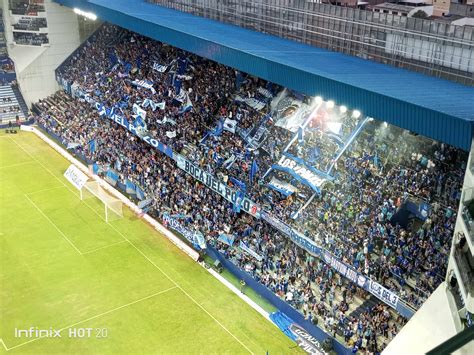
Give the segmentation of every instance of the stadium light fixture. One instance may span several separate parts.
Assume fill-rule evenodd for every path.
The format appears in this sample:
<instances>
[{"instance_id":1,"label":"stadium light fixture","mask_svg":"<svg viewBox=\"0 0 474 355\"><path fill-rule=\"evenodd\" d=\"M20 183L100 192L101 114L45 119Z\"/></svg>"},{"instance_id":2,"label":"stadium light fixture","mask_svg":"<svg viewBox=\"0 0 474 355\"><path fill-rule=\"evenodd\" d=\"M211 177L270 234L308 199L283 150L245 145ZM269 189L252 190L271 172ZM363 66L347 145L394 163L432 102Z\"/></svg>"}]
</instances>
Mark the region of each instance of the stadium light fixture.
<instances>
[{"instance_id":1,"label":"stadium light fixture","mask_svg":"<svg viewBox=\"0 0 474 355\"><path fill-rule=\"evenodd\" d=\"M347 107L343 105L341 106L340 107L340 112L343 114L347 112Z\"/></svg>"},{"instance_id":2,"label":"stadium light fixture","mask_svg":"<svg viewBox=\"0 0 474 355\"><path fill-rule=\"evenodd\" d=\"M316 103L319 104L323 101L322 97L321 96L317 96L315 99Z\"/></svg>"},{"instance_id":3,"label":"stadium light fixture","mask_svg":"<svg viewBox=\"0 0 474 355\"><path fill-rule=\"evenodd\" d=\"M335 104L335 102L331 100L329 101L328 101L326 105L328 109L330 109L334 108Z\"/></svg>"},{"instance_id":4,"label":"stadium light fixture","mask_svg":"<svg viewBox=\"0 0 474 355\"><path fill-rule=\"evenodd\" d=\"M87 12L77 8L74 8L73 10L76 14L84 17L93 21L95 21L97 18L98 17L94 14L90 12Z\"/></svg>"},{"instance_id":5,"label":"stadium light fixture","mask_svg":"<svg viewBox=\"0 0 474 355\"><path fill-rule=\"evenodd\" d=\"M352 117L357 119L361 116L361 112L357 110L354 110L352 114Z\"/></svg>"}]
</instances>

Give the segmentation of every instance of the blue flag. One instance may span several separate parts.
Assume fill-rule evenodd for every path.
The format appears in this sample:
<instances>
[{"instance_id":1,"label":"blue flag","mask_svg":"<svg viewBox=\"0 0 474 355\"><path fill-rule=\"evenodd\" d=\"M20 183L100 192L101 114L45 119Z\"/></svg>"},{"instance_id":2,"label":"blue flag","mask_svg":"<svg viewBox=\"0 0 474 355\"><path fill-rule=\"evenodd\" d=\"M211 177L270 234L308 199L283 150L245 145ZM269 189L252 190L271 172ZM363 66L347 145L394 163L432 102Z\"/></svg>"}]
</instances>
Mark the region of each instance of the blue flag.
<instances>
[{"instance_id":1,"label":"blue flag","mask_svg":"<svg viewBox=\"0 0 474 355\"><path fill-rule=\"evenodd\" d=\"M254 159L252 163L252 165L250 171L250 180L252 183L255 177L255 176L259 169L258 165L255 159Z\"/></svg>"},{"instance_id":2,"label":"blue flag","mask_svg":"<svg viewBox=\"0 0 474 355\"><path fill-rule=\"evenodd\" d=\"M216 136L220 136L222 134L224 127L223 121L224 120L220 119L216 127L211 133L212 135Z\"/></svg>"},{"instance_id":3,"label":"blue flag","mask_svg":"<svg viewBox=\"0 0 474 355\"><path fill-rule=\"evenodd\" d=\"M90 153L94 153L96 150L96 141L97 140L93 139L88 142L89 148Z\"/></svg>"},{"instance_id":4,"label":"blue flag","mask_svg":"<svg viewBox=\"0 0 474 355\"><path fill-rule=\"evenodd\" d=\"M109 55L109 57L111 64L112 67L116 64L118 63L118 59L115 53L115 51L111 51Z\"/></svg>"},{"instance_id":5,"label":"blue flag","mask_svg":"<svg viewBox=\"0 0 474 355\"><path fill-rule=\"evenodd\" d=\"M234 212L236 213L240 213L241 207L242 204L245 197L245 192L241 190L238 190L236 194L236 200L232 207Z\"/></svg>"},{"instance_id":6,"label":"blue flag","mask_svg":"<svg viewBox=\"0 0 474 355\"><path fill-rule=\"evenodd\" d=\"M240 190L245 194L246 190L246 184L243 182L233 177L230 177L230 181Z\"/></svg>"}]
</instances>

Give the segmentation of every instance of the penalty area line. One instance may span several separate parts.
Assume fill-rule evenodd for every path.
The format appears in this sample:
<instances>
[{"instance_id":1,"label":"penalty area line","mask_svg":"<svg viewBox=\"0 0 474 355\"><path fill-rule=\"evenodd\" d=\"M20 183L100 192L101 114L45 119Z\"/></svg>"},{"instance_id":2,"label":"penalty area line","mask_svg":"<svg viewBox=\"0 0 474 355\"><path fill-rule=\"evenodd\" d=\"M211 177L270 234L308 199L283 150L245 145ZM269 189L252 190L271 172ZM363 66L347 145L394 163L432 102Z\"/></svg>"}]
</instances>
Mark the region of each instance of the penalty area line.
<instances>
[{"instance_id":1,"label":"penalty area line","mask_svg":"<svg viewBox=\"0 0 474 355\"><path fill-rule=\"evenodd\" d=\"M168 292L178 287L174 286L167 289L157 292L153 294L131 302L96 315L75 323L64 327L58 330L59 333L65 330L81 324L111 313L124 308L143 301L151 298ZM6 351L9 351L33 342L46 337L41 336L40 337L34 338L28 341L21 343L10 348L8 348L2 339L0 339Z\"/></svg>"},{"instance_id":2,"label":"penalty area line","mask_svg":"<svg viewBox=\"0 0 474 355\"><path fill-rule=\"evenodd\" d=\"M122 240L111 244L100 247L87 251L80 253L83 255L95 252L99 250L100 250L114 246L120 244L126 243L126 241L124 240Z\"/></svg>"},{"instance_id":3,"label":"penalty area line","mask_svg":"<svg viewBox=\"0 0 474 355\"><path fill-rule=\"evenodd\" d=\"M0 342L1 342L5 350L8 351L10 350L6 345L2 338L0 338Z\"/></svg>"}]
</instances>

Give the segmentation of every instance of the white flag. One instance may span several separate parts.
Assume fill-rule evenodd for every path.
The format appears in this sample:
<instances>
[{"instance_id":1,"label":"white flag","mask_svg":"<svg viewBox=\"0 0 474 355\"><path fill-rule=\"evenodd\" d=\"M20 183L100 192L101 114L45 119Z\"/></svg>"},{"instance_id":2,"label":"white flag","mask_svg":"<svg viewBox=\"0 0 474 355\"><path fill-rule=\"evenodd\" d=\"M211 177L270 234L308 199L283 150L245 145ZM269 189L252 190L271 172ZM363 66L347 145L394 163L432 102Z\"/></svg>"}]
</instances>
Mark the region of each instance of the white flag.
<instances>
[{"instance_id":1,"label":"white flag","mask_svg":"<svg viewBox=\"0 0 474 355\"><path fill-rule=\"evenodd\" d=\"M237 121L235 120L229 119L231 118L226 118L225 122L224 123L224 129L233 133L235 133L236 125L237 125Z\"/></svg>"},{"instance_id":2,"label":"white flag","mask_svg":"<svg viewBox=\"0 0 474 355\"><path fill-rule=\"evenodd\" d=\"M176 137L177 133L176 135L176 131L168 131L167 130L166 135L168 138L172 138Z\"/></svg>"},{"instance_id":3,"label":"white flag","mask_svg":"<svg viewBox=\"0 0 474 355\"><path fill-rule=\"evenodd\" d=\"M133 104L133 113L137 116L141 116L144 120L146 117L146 111L142 109L137 103Z\"/></svg>"}]
</instances>

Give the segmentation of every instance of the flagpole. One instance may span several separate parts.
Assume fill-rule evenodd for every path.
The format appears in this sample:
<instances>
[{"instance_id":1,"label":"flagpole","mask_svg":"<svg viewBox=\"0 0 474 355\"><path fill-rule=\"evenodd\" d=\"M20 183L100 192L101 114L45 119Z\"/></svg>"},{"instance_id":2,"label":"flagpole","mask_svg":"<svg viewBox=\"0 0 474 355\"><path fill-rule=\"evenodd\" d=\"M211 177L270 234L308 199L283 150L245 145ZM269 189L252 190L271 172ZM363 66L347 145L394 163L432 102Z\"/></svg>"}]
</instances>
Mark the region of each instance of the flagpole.
<instances>
[{"instance_id":1,"label":"flagpole","mask_svg":"<svg viewBox=\"0 0 474 355\"><path fill-rule=\"evenodd\" d=\"M299 214L309 205L317 194L318 193L314 193L310 198L296 213L293 217L293 219L294 219L298 218Z\"/></svg>"}]
</instances>

